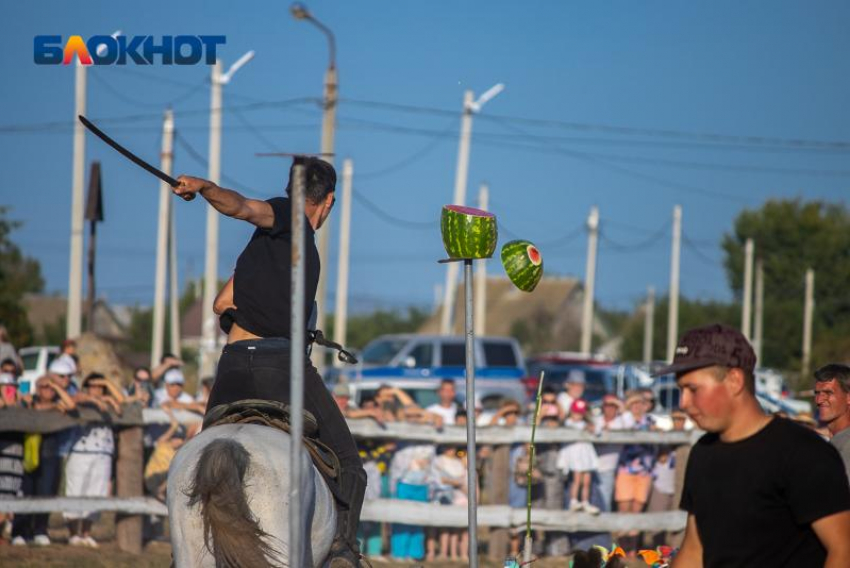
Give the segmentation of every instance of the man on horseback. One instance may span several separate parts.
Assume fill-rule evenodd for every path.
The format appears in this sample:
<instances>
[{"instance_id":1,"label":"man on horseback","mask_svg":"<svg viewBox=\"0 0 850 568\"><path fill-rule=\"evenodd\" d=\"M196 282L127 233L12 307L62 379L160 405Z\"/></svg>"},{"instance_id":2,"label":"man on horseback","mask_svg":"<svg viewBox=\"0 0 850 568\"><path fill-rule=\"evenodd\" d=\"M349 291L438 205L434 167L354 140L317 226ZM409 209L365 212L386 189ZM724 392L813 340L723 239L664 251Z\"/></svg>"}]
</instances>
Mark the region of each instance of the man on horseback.
<instances>
[{"instance_id":1,"label":"man on horseback","mask_svg":"<svg viewBox=\"0 0 850 568\"><path fill-rule=\"evenodd\" d=\"M291 203L289 197L274 197L266 201L250 199L203 179L181 175L174 193L187 201L199 194L221 214L253 224L256 230L237 261L234 273L216 297L214 309L228 338L218 365L217 375L207 405L208 412L216 406L246 399L264 399L289 404L291 273ZM358 568L360 556L356 536L366 483L366 476L358 450L343 416L310 360L306 357L304 373L304 408L313 414L319 426L318 438L336 453L341 466L340 483L344 503L338 503L338 525L330 556L330 568ZM305 274L305 322L311 319L320 272L320 258L313 237L331 213L335 200L336 173L331 165L317 158L295 157L285 193L291 193L294 165L303 165L305 174Z\"/></svg>"}]
</instances>

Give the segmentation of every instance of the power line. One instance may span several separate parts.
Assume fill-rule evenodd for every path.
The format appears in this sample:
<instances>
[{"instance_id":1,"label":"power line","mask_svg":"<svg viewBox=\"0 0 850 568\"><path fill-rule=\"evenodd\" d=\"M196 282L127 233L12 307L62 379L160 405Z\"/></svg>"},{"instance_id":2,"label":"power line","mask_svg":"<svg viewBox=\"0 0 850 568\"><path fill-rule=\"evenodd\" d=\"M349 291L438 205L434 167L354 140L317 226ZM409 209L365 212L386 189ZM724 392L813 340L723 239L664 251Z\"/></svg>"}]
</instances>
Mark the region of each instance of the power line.
<instances>
[{"instance_id":1,"label":"power line","mask_svg":"<svg viewBox=\"0 0 850 568\"><path fill-rule=\"evenodd\" d=\"M661 228L647 238L635 243L628 244L618 242L609 238L604 230L599 231L601 240L610 248L624 252L648 249L666 237L670 228L669 223L665 223Z\"/></svg>"},{"instance_id":2,"label":"power line","mask_svg":"<svg viewBox=\"0 0 850 568\"><path fill-rule=\"evenodd\" d=\"M433 136L433 139L424 146L410 155L389 166L357 175L358 179L372 179L386 175L402 169L424 157L432 151L441 143L442 143L454 127L454 120L444 129Z\"/></svg>"},{"instance_id":3,"label":"power line","mask_svg":"<svg viewBox=\"0 0 850 568\"><path fill-rule=\"evenodd\" d=\"M124 102L131 105L144 108L155 108L162 109L168 107L173 107L178 103L191 97L208 83L208 81L204 81L190 86L182 93L168 100L161 103L153 103L136 99L119 90L114 87L97 73L91 73L90 75L100 87L115 97Z\"/></svg>"},{"instance_id":4,"label":"power line","mask_svg":"<svg viewBox=\"0 0 850 568\"><path fill-rule=\"evenodd\" d=\"M205 168L209 167L208 161L180 134L178 130L175 130L175 139L178 143L189 155L193 159ZM221 179L230 185L234 187L247 195L252 196L256 198L263 199L267 196L267 194L226 175L221 174Z\"/></svg>"},{"instance_id":5,"label":"power line","mask_svg":"<svg viewBox=\"0 0 850 568\"><path fill-rule=\"evenodd\" d=\"M358 191L352 192L353 198L358 201L374 214L386 222L395 226L406 229L417 230L434 230L439 224L435 221L412 221L400 219L384 210L372 201L367 198Z\"/></svg>"}]
</instances>

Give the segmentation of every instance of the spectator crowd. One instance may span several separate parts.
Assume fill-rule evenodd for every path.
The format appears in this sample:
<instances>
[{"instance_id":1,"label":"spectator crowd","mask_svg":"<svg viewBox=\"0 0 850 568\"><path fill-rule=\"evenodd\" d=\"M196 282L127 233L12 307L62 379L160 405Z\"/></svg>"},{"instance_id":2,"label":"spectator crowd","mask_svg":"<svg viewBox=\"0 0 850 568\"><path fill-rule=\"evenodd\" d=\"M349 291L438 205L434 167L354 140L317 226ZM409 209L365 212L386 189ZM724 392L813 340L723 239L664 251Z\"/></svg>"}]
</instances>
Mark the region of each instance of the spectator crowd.
<instances>
[{"instance_id":1,"label":"spectator crowd","mask_svg":"<svg viewBox=\"0 0 850 568\"><path fill-rule=\"evenodd\" d=\"M478 446L478 503L526 507L530 479L532 507L596 515L602 512L674 511L679 504L689 447L582 441L567 443L538 443L532 464L528 443L509 447L507 496L487 495L496 447ZM136 367L126 389L92 369L82 376L73 341L68 341L27 395L20 392L21 359L0 341L0 410L16 407L74 415L86 406L105 414L120 415L129 403L164 410L171 422L144 426L144 486L148 495L164 501L169 464L183 443L197 433L200 424L182 425L173 416L176 409L203 415L213 378L200 380L196 396L186 392L181 360L167 353L156 368ZM106 497L113 493L117 438L107 419L45 434L0 432L0 498L65 496ZM366 499L399 499L465 507L469 501L466 445L423 443L371 438L358 441L368 479ZM437 427L462 426L472 419L481 428L500 428L532 424L535 403L505 399L484 399L471 413L459 402L455 382L445 378L436 392L438 401L423 408L405 391L387 384L366 396L356 396L348 385L338 383L331 391L342 413L350 420L370 420L382 425L396 421ZM538 418L539 429L571 429L597 435L611 431L654 431L662 429L652 415L656 402L651 389L628 391L623 398L608 392L594 408L585 398L584 375L573 371L562 385L543 387ZM466 529L363 522L361 526L362 551L372 559L388 556L400 560L468 560L469 535ZM801 420L838 444L846 463L850 465L850 368L832 364L815 373L818 420L806 415ZM47 513L0 516L12 545L51 545ZM587 534L537 533L535 555L564 555L587 545ZM71 546L99 547L91 532L97 513L64 514ZM678 543L682 535L627 532L611 536L626 550ZM683 431L691 426L685 412L674 409L668 429ZM519 556L521 536L518 531L509 537L510 555Z\"/></svg>"}]
</instances>

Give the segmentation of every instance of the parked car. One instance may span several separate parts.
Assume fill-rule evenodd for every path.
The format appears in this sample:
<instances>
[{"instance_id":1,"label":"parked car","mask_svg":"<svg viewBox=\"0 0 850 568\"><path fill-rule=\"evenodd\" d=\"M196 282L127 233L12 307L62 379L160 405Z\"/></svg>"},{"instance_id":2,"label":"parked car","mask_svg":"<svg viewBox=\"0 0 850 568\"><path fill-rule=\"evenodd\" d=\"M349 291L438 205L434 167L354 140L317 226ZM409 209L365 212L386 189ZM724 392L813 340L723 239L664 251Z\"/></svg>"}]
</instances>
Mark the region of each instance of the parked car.
<instances>
[{"instance_id":1,"label":"parked car","mask_svg":"<svg viewBox=\"0 0 850 568\"><path fill-rule=\"evenodd\" d=\"M368 344L360 354L360 361L357 366L331 370L325 379L329 383L335 383L343 377L352 383L359 379L413 379L448 378L461 379L465 377L466 354L464 337L416 334L397 334L380 336ZM522 354L518 342L511 337L476 337L474 345L477 378L521 379L525 373Z\"/></svg>"},{"instance_id":2,"label":"parked car","mask_svg":"<svg viewBox=\"0 0 850 568\"><path fill-rule=\"evenodd\" d=\"M22 394L27 394L33 391L33 383L39 378L45 374L51 362L62 352L58 346L32 346L22 348L18 351L23 363L23 371L22 375L19 379L19 389Z\"/></svg>"},{"instance_id":3,"label":"parked car","mask_svg":"<svg viewBox=\"0 0 850 568\"><path fill-rule=\"evenodd\" d=\"M603 395L607 393L616 393L620 396L629 388L628 383L630 375L626 374L622 369L608 358L597 356L589 357L585 355L569 352L547 352L528 358L526 362L529 374L523 381L530 397L535 396L541 371L545 372L544 384L559 391L563 389L564 384L571 373L580 372L585 378L585 391L584 398L589 402L594 403L600 401Z\"/></svg>"}]
</instances>

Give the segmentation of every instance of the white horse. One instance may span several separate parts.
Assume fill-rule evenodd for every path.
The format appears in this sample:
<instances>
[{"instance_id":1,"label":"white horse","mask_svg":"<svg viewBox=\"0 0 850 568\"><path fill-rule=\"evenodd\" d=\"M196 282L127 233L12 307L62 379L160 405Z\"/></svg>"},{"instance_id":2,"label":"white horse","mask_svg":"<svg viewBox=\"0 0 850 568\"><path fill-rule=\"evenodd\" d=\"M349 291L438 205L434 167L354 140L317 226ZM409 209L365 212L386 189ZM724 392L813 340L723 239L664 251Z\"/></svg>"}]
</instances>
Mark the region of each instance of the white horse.
<instances>
[{"instance_id":1,"label":"white horse","mask_svg":"<svg viewBox=\"0 0 850 568\"><path fill-rule=\"evenodd\" d=\"M206 429L183 446L172 461L168 478L167 496L174 568L249 568L283 567L302 568L323 566L331 546L337 523L337 514L333 496L305 449L301 454L301 533L305 538L300 559L291 559L289 553L290 435L272 427L250 424L226 424Z\"/></svg>"}]
</instances>

